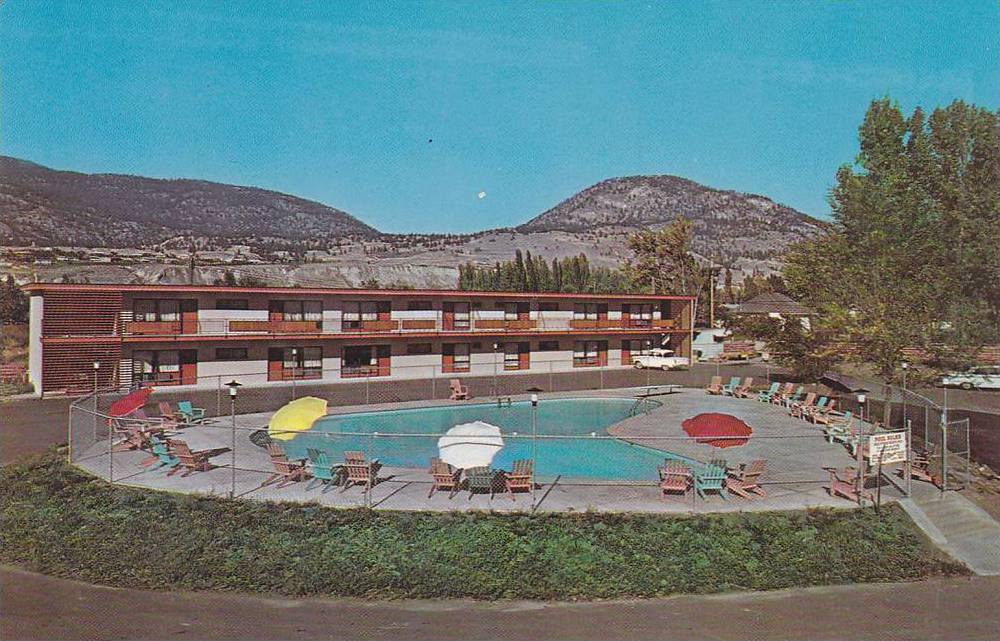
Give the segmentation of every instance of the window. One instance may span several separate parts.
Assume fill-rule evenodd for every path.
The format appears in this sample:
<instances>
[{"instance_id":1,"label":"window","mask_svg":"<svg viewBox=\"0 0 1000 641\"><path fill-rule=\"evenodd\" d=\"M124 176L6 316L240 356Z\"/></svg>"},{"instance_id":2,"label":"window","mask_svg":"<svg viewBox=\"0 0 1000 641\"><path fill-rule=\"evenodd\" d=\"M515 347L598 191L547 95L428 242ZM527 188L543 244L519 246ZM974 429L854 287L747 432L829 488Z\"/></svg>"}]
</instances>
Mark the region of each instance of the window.
<instances>
[{"instance_id":1,"label":"window","mask_svg":"<svg viewBox=\"0 0 1000 641\"><path fill-rule=\"evenodd\" d=\"M366 345L362 346L345 346L342 351L341 377L349 377L386 376L390 374L390 359L391 351L389 345Z\"/></svg>"},{"instance_id":2,"label":"window","mask_svg":"<svg viewBox=\"0 0 1000 641\"><path fill-rule=\"evenodd\" d=\"M629 352L629 357L640 356L645 356L649 355L653 347L653 341L650 339L636 339L632 340L622 340L622 350Z\"/></svg>"},{"instance_id":3,"label":"window","mask_svg":"<svg viewBox=\"0 0 1000 641\"><path fill-rule=\"evenodd\" d=\"M411 311L429 311L433 309L432 301L428 300L427 301L419 300L412 300L407 302L407 309Z\"/></svg>"},{"instance_id":4,"label":"window","mask_svg":"<svg viewBox=\"0 0 1000 641\"><path fill-rule=\"evenodd\" d=\"M249 301L246 299L218 299L216 302L216 309L221 310L249 310Z\"/></svg>"},{"instance_id":5,"label":"window","mask_svg":"<svg viewBox=\"0 0 1000 641\"><path fill-rule=\"evenodd\" d=\"M545 352L558 351L560 347L559 341L555 340L547 340L545 341L540 341L538 347L539 351Z\"/></svg>"},{"instance_id":6,"label":"window","mask_svg":"<svg viewBox=\"0 0 1000 641\"><path fill-rule=\"evenodd\" d=\"M295 301L284 301L282 312L282 320L287 321L314 321L318 322L322 320L322 301Z\"/></svg>"},{"instance_id":7,"label":"window","mask_svg":"<svg viewBox=\"0 0 1000 641\"><path fill-rule=\"evenodd\" d=\"M503 309L504 313L504 320L518 320L518 304L515 302L506 302L498 304L499 308Z\"/></svg>"},{"instance_id":8,"label":"window","mask_svg":"<svg viewBox=\"0 0 1000 641\"><path fill-rule=\"evenodd\" d=\"M409 355L426 355L432 353L432 347L431 343L413 343L406 346L406 353Z\"/></svg>"},{"instance_id":9,"label":"window","mask_svg":"<svg viewBox=\"0 0 1000 641\"><path fill-rule=\"evenodd\" d=\"M379 312L381 306L383 312L389 312L388 303L381 303L377 301L346 301L343 305L343 326L348 329L358 329L362 328L364 323L378 320Z\"/></svg>"},{"instance_id":10,"label":"window","mask_svg":"<svg viewBox=\"0 0 1000 641\"><path fill-rule=\"evenodd\" d=\"M133 382L158 382L162 383L171 382L180 382L180 353L176 350L166 350L162 351L139 351L133 352Z\"/></svg>"},{"instance_id":11,"label":"window","mask_svg":"<svg viewBox=\"0 0 1000 641\"><path fill-rule=\"evenodd\" d=\"M446 373L455 372L468 372L470 369L470 345L467 342L458 344L442 344L442 371Z\"/></svg>"},{"instance_id":12,"label":"window","mask_svg":"<svg viewBox=\"0 0 1000 641\"><path fill-rule=\"evenodd\" d=\"M137 321L156 322L160 321L167 322L176 321L180 320L180 301L176 300L166 300L136 299L133 304L133 319Z\"/></svg>"},{"instance_id":13,"label":"window","mask_svg":"<svg viewBox=\"0 0 1000 641\"><path fill-rule=\"evenodd\" d=\"M576 303L574 306L573 318L576 320L596 320L598 317L598 305L595 303Z\"/></svg>"},{"instance_id":14,"label":"window","mask_svg":"<svg viewBox=\"0 0 1000 641\"><path fill-rule=\"evenodd\" d=\"M548 312L559 311L559 306L558 302L538 302L538 310L541 312Z\"/></svg>"},{"instance_id":15,"label":"window","mask_svg":"<svg viewBox=\"0 0 1000 641\"><path fill-rule=\"evenodd\" d=\"M629 319L628 325L634 327L647 327L651 326L653 317L651 304L628 304L622 306L623 315L627 314Z\"/></svg>"},{"instance_id":16,"label":"window","mask_svg":"<svg viewBox=\"0 0 1000 641\"><path fill-rule=\"evenodd\" d=\"M470 328L470 304L467 302L444 302L443 309L445 320L443 329L466 330Z\"/></svg>"},{"instance_id":17,"label":"window","mask_svg":"<svg viewBox=\"0 0 1000 641\"><path fill-rule=\"evenodd\" d=\"M573 366L597 366L599 357L598 351L599 349L599 341L577 341L574 343Z\"/></svg>"},{"instance_id":18,"label":"window","mask_svg":"<svg viewBox=\"0 0 1000 641\"><path fill-rule=\"evenodd\" d=\"M248 359L248 349L244 347L226 347L224 348L216 348L215 353L215 359L218 361L240 361Z\"/></svg>"},{"instance_id":19,"label":"window","mask_svg":"<svg viewBox=\"0 0 1000 641\"><path fill-rule=\"evenodd\" d=\"M135 321L148 321L152 322L157 320L156 301L145 299L136 299L133 304L133 317Z\"/></svg>"},{"instance_id":20,"label":"window","mask_svg":"<svg viewBox=\"0 0 1000 641\"><path fill-rule=\"evenodd\" d=\"M528 368L528 357L530 353L529 345L526 343L507 342L502 345L504 356L504 370L519 370Z\"/></svg>"}]
</instances>

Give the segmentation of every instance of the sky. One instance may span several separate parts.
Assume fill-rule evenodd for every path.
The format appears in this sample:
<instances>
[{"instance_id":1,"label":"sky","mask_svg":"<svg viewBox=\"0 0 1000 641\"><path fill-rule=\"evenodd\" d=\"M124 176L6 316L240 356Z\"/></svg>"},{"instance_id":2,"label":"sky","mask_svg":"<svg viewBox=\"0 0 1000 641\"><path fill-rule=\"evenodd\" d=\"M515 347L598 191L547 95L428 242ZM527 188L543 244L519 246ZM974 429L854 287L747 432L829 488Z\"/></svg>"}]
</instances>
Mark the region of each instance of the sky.
<instances>
[{"instance_id":1,"label":"sky","mask_svg":"<svg viewBox=\"0 0 1000 641\"><path fill-rule=\"evenodd\" d=\"M335 206L386 232L466 232L521 223L605 177L673 173L714 187L761 194L815 216L829 216L826 196L838 167L857 154L857 128L871 99L889 95L908 111L918 105L928 110L960 98L995 110L1000 104L1000 2L929 2L629 2L625 1L467 2L180 2L6 0L0 4L0 152L60 169L202 179L274 189Z\"/></svg>"}]
</instances>

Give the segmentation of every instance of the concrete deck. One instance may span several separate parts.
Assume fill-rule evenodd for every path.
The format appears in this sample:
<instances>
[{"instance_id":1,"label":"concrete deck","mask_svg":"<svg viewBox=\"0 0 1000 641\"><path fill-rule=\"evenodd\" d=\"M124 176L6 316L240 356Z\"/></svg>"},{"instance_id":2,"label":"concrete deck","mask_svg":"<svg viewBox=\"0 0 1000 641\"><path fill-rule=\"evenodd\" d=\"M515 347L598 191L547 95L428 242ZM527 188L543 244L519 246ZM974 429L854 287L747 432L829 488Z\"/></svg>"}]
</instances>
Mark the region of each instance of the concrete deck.
<instances>
[{"instance_id":1,"label":"concrete deck","mask_svg":"<svg viewBox=\"0 0 1000 641\"><path fill-rule=\"evenodd\" d=\"M699 499L692 495L664 498L656 485L656 469L650 469L649 483L581 482L566 478L544 479L533 494L518 494L515 501L508 495L474 495L462 491L450 500L445 492L428 497L430 478L425 469L383 467L379 474L380 481L367 496L363 488L307 488L308 483L296 483L280 488L260 485L272 473L266 451L249 441L253 429L267 425L268 413L237 416L234 476L232 452L225 452L211 459L217 468L183 477L179 473L168 477L164 470L140 467L145 452L123 452L108 456L106 441L94 447L74 463L95 474L128 485L185 493L240 497L259 500L305 502L334 507L360 507L369 504L376 509L449 511L464 510L525 511L529 510L676 513L799 509L821 506L848 508L854 505L844 499L828 497L825 487L829 477L823 466L843 467L854 462L843 445L827 443L820 427L789 416L783 408L748 400L710 396L699 390L684 390L678 393L653 397L663 406L616 424L608 431L619 438L702 461L724 457L731 465L757 458L766 458L769 466L762 483L768 497L751 500L736 497ZM692 442L680 427L683 420L702 412L719 412L737 416L753 428L753 435L746 445L721 449ZM231 448L232 431L226 419L186 428L179 437L195 449ZM438 400L331 408L330 414L445 405L456 403ZM634 397L637 388L544 395L542 399L581 396ZM902 482L887 469L881 486L884 503L902 497Z\"/></svg>"}]
</instances>

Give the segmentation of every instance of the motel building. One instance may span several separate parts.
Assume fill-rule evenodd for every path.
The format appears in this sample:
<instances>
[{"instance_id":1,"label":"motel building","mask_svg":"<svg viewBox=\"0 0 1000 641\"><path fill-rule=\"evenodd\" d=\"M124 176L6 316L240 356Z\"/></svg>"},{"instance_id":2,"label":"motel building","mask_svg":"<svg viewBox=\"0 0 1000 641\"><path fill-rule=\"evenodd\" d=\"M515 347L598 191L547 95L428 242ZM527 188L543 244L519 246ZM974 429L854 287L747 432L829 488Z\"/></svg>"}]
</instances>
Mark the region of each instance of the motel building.
<instances>
[{"instance_id":1,"label":"motel building","mask_svg":"<svg viewBox=\"0 0 1000 641\"><path fill-rule=\"evenodd\" d=\"M160 386L218 386L220 377L236 377L245 385L281 385L291 380L356 381L360 378L399 379L572 371L578 368L631 368L632 358L664 345L683 358L691 355L693 297L423 290L378 290L283 287L238 287L159 285L100 285L35 283L24 286L30 298L29 378L38 394L84 394L95 388L132 388L146 384Z\"/></svg>"}]
</instances>

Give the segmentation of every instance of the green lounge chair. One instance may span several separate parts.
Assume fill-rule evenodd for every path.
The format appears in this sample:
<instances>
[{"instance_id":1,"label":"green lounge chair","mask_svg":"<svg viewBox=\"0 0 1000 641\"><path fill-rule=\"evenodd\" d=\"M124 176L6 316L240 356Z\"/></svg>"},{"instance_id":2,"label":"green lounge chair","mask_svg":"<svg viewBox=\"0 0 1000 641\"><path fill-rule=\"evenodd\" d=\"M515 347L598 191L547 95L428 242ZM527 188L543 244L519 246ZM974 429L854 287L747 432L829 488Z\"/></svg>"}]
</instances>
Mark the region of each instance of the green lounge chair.
<instances>
[{"instance_id":1,"label":"green lounge chair","mask_svg":"<svg viewBox=\"0 0 1000 641\"><path fill-rule=\"evenodd\" d=\"M728 500L725 488L725 483L727 475L727 466L725 460L714 460L706 464L695 470L694 481L694 487L698 496L704 500L706 499L705 492L717 492L724 500Z\"/></svg>"},{"instance_id":2,"label":"green lounge chair","mask_svg":"<svg viewBox=\"0 0 1000 641\"><path fill-rule=\"evenodd\" d=\"M740 386L741 377L731 377L729 383L723 386L722 391L723 395L729 396L733 396L736 390Z\"/></svg>"},{"instance_id":3,"label":"green lounge chair","mask_svg":"<svg viewBox=\"0 0 1000 641\"><path fill-rule=\"evenodd\" d=\"M758 401L768 403L770 402L772 397L778 390L780 386L780 382L773 382L770 387L766 390L760 391L758 397Z\"/></svg>"},{"instance_id":4,"label":"green lounge chair","mask_svg":"<svg viewBox=\"0 0 1000 641\"><path fill-rule=\"evenodd\" d=\"M496 490L496 472L488 466L470 468L466 471L467 475L467 488L470 492L469 497L470 501L474 493L482 492L481 493L489 492L491 500Z\"/></svg>"},{"instance_id":5,"label":"green lounge chair","mask_svg":"<svg viewBox=\"0 0 1000 641\"><path fill-rule=\"evenodd\" d=\"M180 463L180 459L172 453L170 451L166 443L158 438L154 435L150 435L149 440L151 451L156 460L159 464L150 469L158 469L164 467L170 468L172 473L176 470Z\"/></svg>"},{"instance_id":6,"label":"green lounge chair","mask_svg":"<svg viewBox=\"0 0 1000 641\"><path fill-rule=\"evenodd\" d=\"M178 401L177 405L178 409L178 412L186 423L200 423L204 421L205 415L205 409L194 407L190 401Z\"/></svg>"},{"instance_id":7,"label":"green lounge chair","mask_svg":"<svg viewBox=\"0 0 1000 641\"><path fill-rule=\"evenodd\" d=\"M805 390L804 386L799 386L792 394L787 396L782 399L782 405L787 408L793 403L799 402L802 398Z\"/></svg>"},{"instance_id":8,"label":"green lounge chair","mask_svg":"<svg viewBox=\"0 0 1000 641\"><path fill-rule=\"evenodd\" d=\"M331 463L329 456L325 451L313 448L307 448L308 462L309 470L313 477L304 489L309 490L318 482L325 486L320 493L324 493L332 486L338 484L342 475L342 466Z\"/></svg>"},{"instance_id":9,"label":"green lounge chair","mask_svg":"<svg viewBox=\"0 0 1000 641\"><path fill-rule=\"evenodd\" d=\"M854 431L851 426L851 421L852 413L849 411L844 413L843 417L839 417L832 419L825 425L824 430L828 443L840 442L850 446L850 441L855 440Z\"/></svg>"}]
</instances>

